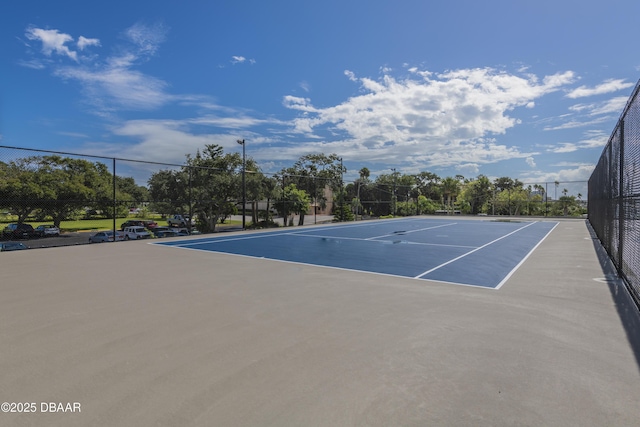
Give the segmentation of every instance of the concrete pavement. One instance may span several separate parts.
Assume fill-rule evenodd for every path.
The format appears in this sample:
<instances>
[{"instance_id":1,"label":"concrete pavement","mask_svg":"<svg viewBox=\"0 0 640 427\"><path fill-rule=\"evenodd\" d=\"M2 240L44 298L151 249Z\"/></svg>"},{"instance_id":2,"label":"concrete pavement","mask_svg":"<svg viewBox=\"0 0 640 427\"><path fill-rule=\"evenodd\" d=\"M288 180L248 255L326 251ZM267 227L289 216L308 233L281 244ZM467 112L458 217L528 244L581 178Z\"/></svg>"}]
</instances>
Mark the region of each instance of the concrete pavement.
<instances>
[{"instance_id":1,"label":"concrete pavement","mask_svg":"<svg viewBox=\"0 0 640 427\"><path fill-rule=\"evenodd\" d=\"M637 312L583 220L561 220L559 225L500 290L483 289L165 247L139 242L45 249L0 254L0 402L36 403L35 413L0 413L1 426L398 426L638 426L637 398L640 394L640 321ZM50 411L50 403L79 403L81 411Z\"/></svg>"}]
</instances>

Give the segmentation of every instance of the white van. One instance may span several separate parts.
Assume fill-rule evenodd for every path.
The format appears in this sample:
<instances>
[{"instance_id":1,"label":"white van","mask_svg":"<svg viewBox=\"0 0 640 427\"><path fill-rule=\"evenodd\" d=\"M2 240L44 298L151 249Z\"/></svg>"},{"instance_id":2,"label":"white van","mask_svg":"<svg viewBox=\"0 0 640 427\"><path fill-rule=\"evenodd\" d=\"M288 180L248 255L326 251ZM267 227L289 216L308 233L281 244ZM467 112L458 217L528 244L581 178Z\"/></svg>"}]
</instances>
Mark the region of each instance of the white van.
<instances>
[{"instance_id":1,"label":"white van","mask_svg":"<svg viewBox=\"0 0 640 427\"><path fill-rule=\"evenodd\" d=\"M140 226L133 226L124 228L125 240L147 239L151 237L151 235L144 227Z\"/></svg>"}]
</instances>

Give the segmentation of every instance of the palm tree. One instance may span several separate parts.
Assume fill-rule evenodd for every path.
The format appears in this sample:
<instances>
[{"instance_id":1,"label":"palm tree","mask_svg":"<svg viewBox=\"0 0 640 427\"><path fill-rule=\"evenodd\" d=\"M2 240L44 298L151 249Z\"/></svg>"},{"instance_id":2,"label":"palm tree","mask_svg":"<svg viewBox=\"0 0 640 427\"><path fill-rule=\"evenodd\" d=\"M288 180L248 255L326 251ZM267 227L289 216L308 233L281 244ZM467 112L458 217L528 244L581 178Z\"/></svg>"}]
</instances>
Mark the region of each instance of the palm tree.
<instances>
[{"instance_id":1,"label":"palm tree","mask_svg":"<svg viewBox=\"0 0 640 427\"><path fill-rule=\"evenodd\" d=\"M357 197L356 195L357 203L355 204L356 210L356 220L358 215L360 207L362 206L360 202L360 189L363 184L367 185L369 181L370 172L368 168L364 167L359 170L359 178L357 182Z\"/></svg>"},{"instance_id":2,"label":"palm tree","mask_svg":"<svg viewBox=\"0 0 640 427\"><path fill-rule=\"evenodd\" d=\"M460 185L459 181L454 178L448 177L442 180L442 192L445 197L446 195L446 203L447 209L453 211L452 201L459 193L460 189Z\"/></svg>"},{"instance_id":3,"label":"palm tree","mask_svg":"<svg viewBox=\"0 0 640 427\"><path fill-rule=\"evenodd\" d=\"M547 213L546 210L546 197L545 187L539 184L535 184L534 187L540 194L541 196L541 202L543 205L540 209L542 210L544 206L545 217Z\"/></svg>"}]
</instances>

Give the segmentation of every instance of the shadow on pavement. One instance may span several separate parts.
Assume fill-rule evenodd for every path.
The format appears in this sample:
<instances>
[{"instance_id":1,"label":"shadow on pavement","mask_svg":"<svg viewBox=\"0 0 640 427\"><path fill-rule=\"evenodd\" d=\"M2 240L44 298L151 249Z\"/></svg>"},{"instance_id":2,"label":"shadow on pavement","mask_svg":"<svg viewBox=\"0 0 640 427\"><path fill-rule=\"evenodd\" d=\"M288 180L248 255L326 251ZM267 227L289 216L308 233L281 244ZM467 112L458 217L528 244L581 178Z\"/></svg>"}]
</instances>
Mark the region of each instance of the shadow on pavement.
<instances>
[{"instance_id":1,"label":"shadow on pavement","mask_svg":"<svg viewBox=\"0 0 640 427\"><path fill-rule=\"evenodd\" d=\"M621 321L626 333L630 345L633 350L639 368L640 370L640 308L636 303L632 297L626 283L619 275L612 261L595 233L588 220L586 222L589 233L606 281L610 291Z\"/></svg>"}]
</instances>

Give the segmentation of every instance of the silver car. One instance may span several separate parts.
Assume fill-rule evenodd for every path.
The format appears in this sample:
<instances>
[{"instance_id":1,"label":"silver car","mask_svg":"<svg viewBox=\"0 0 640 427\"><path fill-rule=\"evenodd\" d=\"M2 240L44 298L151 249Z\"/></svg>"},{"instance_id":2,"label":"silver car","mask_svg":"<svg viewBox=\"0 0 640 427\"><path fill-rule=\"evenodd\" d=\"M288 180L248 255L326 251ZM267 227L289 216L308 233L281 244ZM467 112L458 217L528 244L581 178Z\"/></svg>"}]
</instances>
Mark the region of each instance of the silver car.
<instances>
[{"instance_id":1,"label":"silver car","mask_svg":"<svg viewBox=\"0 0 640 427\"><path fill-rule=\"evenodd\" d=\"M23 250L28 249L28 247L22 243L20 242L0 242L0 252L10 251Z\"/></svg>"},{"instance_id":2,"label":"silver car","mask_svg":"<svg viewBox=\"0 0 640 427\"><path fill-rule=\"evenodd\" d=\"M113 230L108 230L106 231L101 231L89 237L89 243L93 243L112 242L114 241L114 234ZM115 241L124 241L125 237L124 233L120 231L116 231L116 236Z\"/></svg>"}]
</instances>

